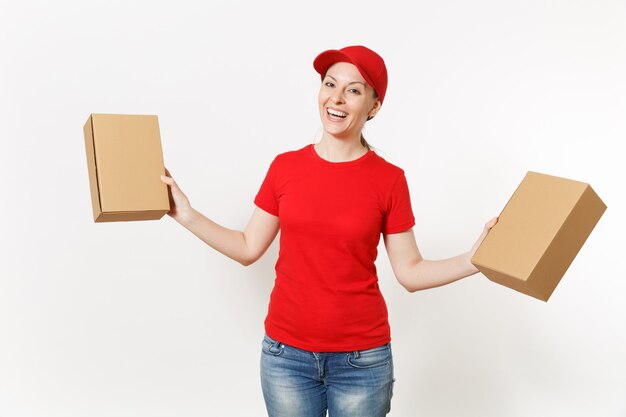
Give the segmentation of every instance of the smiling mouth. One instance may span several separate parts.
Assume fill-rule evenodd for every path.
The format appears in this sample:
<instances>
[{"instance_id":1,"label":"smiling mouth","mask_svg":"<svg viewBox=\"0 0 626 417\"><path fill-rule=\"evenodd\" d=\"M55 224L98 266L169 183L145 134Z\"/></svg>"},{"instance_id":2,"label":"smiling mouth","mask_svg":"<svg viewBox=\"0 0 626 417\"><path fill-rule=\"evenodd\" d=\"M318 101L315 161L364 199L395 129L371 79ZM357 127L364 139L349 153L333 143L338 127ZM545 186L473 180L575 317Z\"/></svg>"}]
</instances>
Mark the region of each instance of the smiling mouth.
<instances>
[{"instance_id":1,"label":"smiling mouth","mask_svg":"<svg viewBox=\"0 0 626 417\"><path fill-rule=\"evenodd\" d=\"M332 117L334 118L338 118L342 119L346 118L348 114L347 113L332 109L328 108L327 110L327 114Z\"/></svg>"}]
</instances>

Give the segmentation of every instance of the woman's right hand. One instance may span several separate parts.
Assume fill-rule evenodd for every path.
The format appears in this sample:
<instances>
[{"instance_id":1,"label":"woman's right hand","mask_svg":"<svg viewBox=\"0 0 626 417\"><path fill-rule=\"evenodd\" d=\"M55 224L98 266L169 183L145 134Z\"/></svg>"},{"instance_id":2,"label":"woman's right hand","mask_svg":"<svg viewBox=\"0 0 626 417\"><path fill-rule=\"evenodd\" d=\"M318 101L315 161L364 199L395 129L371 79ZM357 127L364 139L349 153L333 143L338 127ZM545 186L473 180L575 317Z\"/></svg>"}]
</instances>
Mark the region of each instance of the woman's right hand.
<instances>
[{"instance_id":1,"label":"woman's right hand","mask_svg":"<svg viewBox=\"0 0 626 417\"><path fill-rule=\"evenodd\" d=\"M170 172L165 168L166 175L161 175L161 181L167 185L168 185L168 190L170 205L170 210L168 215L177 220L192 210L189 200L179 187L176 182L171 176Z\"/></svg>"}]
</instances>

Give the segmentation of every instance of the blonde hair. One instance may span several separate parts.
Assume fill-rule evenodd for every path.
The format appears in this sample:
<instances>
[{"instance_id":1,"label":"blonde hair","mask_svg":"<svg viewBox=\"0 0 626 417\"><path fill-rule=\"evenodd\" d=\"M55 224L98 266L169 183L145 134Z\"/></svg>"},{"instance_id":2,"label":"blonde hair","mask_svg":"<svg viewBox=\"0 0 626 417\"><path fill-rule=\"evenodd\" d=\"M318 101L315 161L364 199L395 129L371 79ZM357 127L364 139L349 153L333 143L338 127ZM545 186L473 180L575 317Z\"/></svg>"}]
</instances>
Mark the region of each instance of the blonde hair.
<instances>
[{"instance_id":1,"label":"blonde hair","mask_svg":"<svg viewBox=\"0 0 626 417\"><path fill-rule=\"evenodd\" d=\"M362 145L363 146L369 150L373 149L371 147L364 137L362 133L361 134L360 141Z\"/></svg>"}]
</instances>

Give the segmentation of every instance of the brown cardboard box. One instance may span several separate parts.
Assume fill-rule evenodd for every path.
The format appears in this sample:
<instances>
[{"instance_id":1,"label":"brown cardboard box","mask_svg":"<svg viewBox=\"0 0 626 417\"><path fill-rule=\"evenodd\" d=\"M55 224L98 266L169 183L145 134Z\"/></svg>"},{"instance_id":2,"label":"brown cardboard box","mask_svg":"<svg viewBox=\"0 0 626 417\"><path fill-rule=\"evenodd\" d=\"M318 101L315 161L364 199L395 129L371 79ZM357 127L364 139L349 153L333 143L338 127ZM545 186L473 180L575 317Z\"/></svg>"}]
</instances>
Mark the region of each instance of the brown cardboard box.
<instances>
[{"instance_id":1,"label":"brown cardboard box","mask_svg":"<svg viewBox=\"0 0 626 417\"><path fill-rule=\"evenodd\" d=\"M157 115L133 115L91 114L84 126L84 134L91 193L94 222L143 220L154 220L159 219L170 210L167 187L159 178L165 173Z\"/></svg>"},{"instance_id":2,"label":"brown cardboard box","mask_svg":"<svg viewBox=\"0 0 626 417\"><path fill-rule=\"evenodd\" d=\"M518 291L542 300L547 301L571 263L606 209L605 205L589 185L585 183L529 171L501 213L498 222L490 231L472 258L472 263L489 279Z\"/></svg>"}]
</instances>

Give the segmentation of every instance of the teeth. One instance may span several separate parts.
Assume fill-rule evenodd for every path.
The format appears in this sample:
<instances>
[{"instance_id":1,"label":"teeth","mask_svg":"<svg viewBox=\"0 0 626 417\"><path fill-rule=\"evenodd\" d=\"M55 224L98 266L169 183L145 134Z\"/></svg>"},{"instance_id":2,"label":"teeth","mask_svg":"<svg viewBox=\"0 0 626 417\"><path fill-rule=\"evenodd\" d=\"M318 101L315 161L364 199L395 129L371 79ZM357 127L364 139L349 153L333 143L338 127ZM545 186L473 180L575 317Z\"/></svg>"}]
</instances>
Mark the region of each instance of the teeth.
<instances>
[{"instance_id":1,"label":"teeth","mask_svg":"<svg viewBox=\"0 0 626 417\"><path fill-rule=\"evenodd\" d=\"M346 117L347 115L348 114L340 111L339 111L331 109L327 109L328 113L334 116L341 117Z\"/></svg>"}]
</instances>

